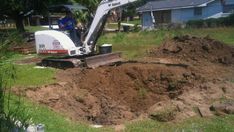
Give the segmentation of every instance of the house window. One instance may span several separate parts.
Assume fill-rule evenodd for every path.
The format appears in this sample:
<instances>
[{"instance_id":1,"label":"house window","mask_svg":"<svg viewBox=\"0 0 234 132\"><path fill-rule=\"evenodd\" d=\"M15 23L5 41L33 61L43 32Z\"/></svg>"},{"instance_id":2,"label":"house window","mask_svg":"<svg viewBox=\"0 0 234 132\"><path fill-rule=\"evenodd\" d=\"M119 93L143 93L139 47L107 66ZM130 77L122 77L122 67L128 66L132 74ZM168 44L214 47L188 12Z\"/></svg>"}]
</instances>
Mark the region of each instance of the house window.
<instances>
[{"instance_id":1,"label":"house window","mask_svg":"<svg viewBox=\"0 0 234 132\"><path fill-rule=\"evenodd\" d=\"M171 23L171 10L164 10L162 11L158 11L154 12L154 16L155 16L156 23L161 23L159 24L164 23Z\"/></svg>"},{"instance_id":2,"label":"house window","mask_svg":"<svg viewBox=\"0 0 234 132\"><path fill-rule=\"evenodd\" d=\"M202 15L202 7L198 7L194 8L194 15L197 16Z\"/></svg>"}]
</instances>

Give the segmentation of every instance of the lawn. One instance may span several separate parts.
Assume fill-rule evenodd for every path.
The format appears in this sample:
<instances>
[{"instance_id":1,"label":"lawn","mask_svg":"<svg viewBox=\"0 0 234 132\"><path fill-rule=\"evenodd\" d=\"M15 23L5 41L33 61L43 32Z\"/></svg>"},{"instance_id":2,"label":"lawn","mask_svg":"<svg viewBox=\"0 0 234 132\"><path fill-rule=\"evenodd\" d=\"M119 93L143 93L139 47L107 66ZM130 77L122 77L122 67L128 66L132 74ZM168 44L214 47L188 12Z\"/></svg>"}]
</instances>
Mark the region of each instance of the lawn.
<instances>
[{"instance_id":1,"label":"lawn","mask_svg":"<svg viewBox=\"0 0 234 132\"><path fill-rule=\"evenodd\" d=\"M6 61L5 59L5 64L13 63L14 65L16 79L13 81L12 85L16 87L28 87L32 86L34 87L43 85L50 84L55 82L54 76L55 76L56 69L52 68L38 68L37 69L36 64L19 64L16 62L25 59L29 57L37 57L37 55L23 55L16 53L10 52L6 55L8 59Z\"/></svg>"},{"instance_id":2,"label":"lawn","mask_svg":"<svg viewBox=\"0 0 234 132\"><path fill-rule=\"evenodd\" d=\"M124 57L128 59L132 59L143 56L144 55L146 50L159 45L160 44L166 39L171 38L175 36L186 35L190 35L202 37L209 36L212 38L216 39L225 43L232 45L234 45L234 27L230 27L228 28L217 28L197 29L186 29L168 30L148 31L132 32L126 33L120 32L122 33L107 33L101 36L101 37L98 42L98 44L102 44L107 43L113 44L113 47L114 51L122 51L124 55Z\"/></svg>"},{"instance_id":3,"label":"lawn","mask_svg":"<svg viewBox=\"0 0 234 132\"><path fill-rule=\"evenodd\" d=\"M146 50L159 45L166 39L171 38L178 35L184 35L186 34L204 37L208 36L231 45L234 44L234 27L230 28L196 29L161 30L155 31L146 31L123 33L106 33L102 35L98 42L99 45L104 43L108 43L113 44L113 51L122 51L125 59L133 59L145 56ZM223 117L216 117L208 119L201 118L191 119L184 121L180 123L162 123L151 120L147 120L129 123L126 123L126 131L133 132L152 131L187 131L185 132L200 131L210 132L217 131L234 131L234 115L231 115ZM27 107L30 115L35 123L41 123L46 125L46 131L52 132L56 132L93 131L112 131L114 130L107 127L100 129L91 128L86 123L75 122L68 119L63 115L58 113L54 112L47 107L42 105L36 104L26 99L25 99L24 103ZM16 79L12 86L28 87L37 86L54 83L55 81L54 77L57 69L50 68L40 69L36 69L34 65L21 65L15 64L16 74ZM5 63L14 62L25 57L26 56L20 55L13 55ZM37 26L32 28L26 28L29 30L38 30ZM15 100L15 96L11 104L15 105L14 104Z\"/></svg>"},{"instance_id":4,"label":"lawn","mask_svg":"<svg viewBox=\"0 0 234 132\"><path fill-rule=\"evenodd\" d=\"M39 26L26 26L25 29L26 31L33 32L41 30L48 30L48 28Z\"/></svg>"},{"instance_id":5,"label":"lawn","mask_svg":"<svg viewBox=\"0 0 234 132\"><path fill-rule=\"evenodd\" d=\"M36 68L35 65L15 65L16 73L16 79L14 83L14 86L26 87L33 86L39 86L54 83L55 81L54 77L55 75L56 69L50 68L46 68L40 69L42 68Z\"/></svg>"},{"instance_id":6,"label":"lawn","mask_svg":"<svg viewBox=\"0 0 234 132\"><path fill-rule=\"evenodd\" d=\"M228 115L230 116L220 117L215 117L207 119L201 118L194 118L188 119L182 122L178 123L163 123L150 120L140 121L128 124L127 123L126 132L166 132L164 131L169 132L230 132L234 131L234 115Z\"/></svg>"}]
</instances>

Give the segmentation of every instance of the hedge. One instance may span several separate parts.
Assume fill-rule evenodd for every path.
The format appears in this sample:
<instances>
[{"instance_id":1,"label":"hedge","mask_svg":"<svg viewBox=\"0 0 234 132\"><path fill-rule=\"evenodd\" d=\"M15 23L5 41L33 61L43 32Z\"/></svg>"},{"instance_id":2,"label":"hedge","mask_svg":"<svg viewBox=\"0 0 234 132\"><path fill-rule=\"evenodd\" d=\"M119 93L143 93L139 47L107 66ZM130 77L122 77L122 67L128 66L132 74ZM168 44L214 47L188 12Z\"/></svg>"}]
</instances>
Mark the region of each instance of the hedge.
<instances>
[{"instance_id":1,"label":"hedge","mask_svg":"<svg viewBox=\"0 0 234 132\"><path fill-rule=\"evenodd\" d=\"M204 28L215 27L219 27L234 26L234 14L231 14L231 15L227 17L217 18L213 18L202 20L191 20L186 23L187 27L198 28Z\"/></svg>"}]
</instances>

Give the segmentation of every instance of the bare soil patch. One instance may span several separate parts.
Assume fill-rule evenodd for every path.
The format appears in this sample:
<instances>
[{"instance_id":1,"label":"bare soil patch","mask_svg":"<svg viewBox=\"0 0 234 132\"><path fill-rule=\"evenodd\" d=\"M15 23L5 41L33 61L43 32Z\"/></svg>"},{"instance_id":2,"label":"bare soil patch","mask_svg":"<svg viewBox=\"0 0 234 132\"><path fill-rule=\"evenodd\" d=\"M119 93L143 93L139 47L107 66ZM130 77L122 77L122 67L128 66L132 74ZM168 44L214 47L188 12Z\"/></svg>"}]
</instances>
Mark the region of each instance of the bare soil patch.
<instances>
[{"instance_id":1,"label":"bare soil patch","mask_svg":"<svg viewBox=\"0 0 234 132\"><path fill-rule=\"evenodd\" d=\"M167 41L161 46L150 51L149 56L144 59L149 63L126 63L115 66L106 66L95 69L83 69L77 68L58 71L57 77L58 83L36 88L27 88L25 91L25 96L34 101L48 106L55 111L62 113L74 120L83 121L87 121L91 123L108 125L119 124L132 120L144 117L150 117L159 118L163 121L178 120L200 115L193 109L199 107L208 108L214 102L223 99L234 99L234 86L233 82L234 76L234 51L232 47L212 39L208 38L199 38L187 36L182 36ZM156 60L161 60L168 63L151 63ZM178 63L187 65L187 68L182 65L177 65ZM161 119L164 118L170 117L167 119Z\"/></svg>"},{"instance_id":2,"label":"bare soil patch","mask_svg":"<svg viewBox=\"0 0 234 132\"><path fill-rule=\"evenodd\" d=\"M30 42L26 42L22 44L13 44L7 49L10 51L17 52L23 54L31 54L36 53L35 42L36 41L32 41Z\"/></svg>"}]
</instances>

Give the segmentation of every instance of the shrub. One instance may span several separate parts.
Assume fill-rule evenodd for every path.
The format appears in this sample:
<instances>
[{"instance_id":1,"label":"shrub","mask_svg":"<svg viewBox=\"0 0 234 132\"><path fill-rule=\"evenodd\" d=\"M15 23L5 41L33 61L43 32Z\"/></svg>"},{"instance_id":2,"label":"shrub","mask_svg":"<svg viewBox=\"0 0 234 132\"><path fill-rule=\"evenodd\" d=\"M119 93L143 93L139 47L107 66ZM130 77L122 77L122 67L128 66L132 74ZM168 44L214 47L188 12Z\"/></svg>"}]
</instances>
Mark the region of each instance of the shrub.
<instances>
[{"instance_id":1,"label":"shrub","mask_svg":"<svg viewBox=\"0 0 234 132\"><path fill-rule=\"evenodd\" d=\"M13 131L13 129L16 129L21 131L26 128L29 122L29 116L27 113L27 109L23 105L20 97L15 101L11 101L13 100L11 90L11 84L15 79L15 69L13 65L8 62L6 62L6 58L7 58L4 53L6 53L6 50L11 40L5 39L2 38L0 42L0 90L0 131Z\"/></svg>"},{"instance_id":2,"label":"shrub","mask_svg":"<svg viewBox=\"0 0 234 132\"><path fill-rule=\"evenodd\" d=\"M232 26L234 26L234 14L231 14L231 15L227 17L217 18L218 19L212 18L204 20L191 20L186 23L187 25L187 27L198 28L217 27Z\"/></svg>"}]
</instances>

